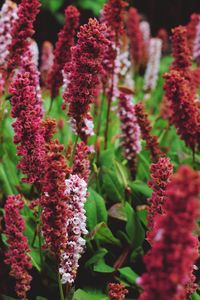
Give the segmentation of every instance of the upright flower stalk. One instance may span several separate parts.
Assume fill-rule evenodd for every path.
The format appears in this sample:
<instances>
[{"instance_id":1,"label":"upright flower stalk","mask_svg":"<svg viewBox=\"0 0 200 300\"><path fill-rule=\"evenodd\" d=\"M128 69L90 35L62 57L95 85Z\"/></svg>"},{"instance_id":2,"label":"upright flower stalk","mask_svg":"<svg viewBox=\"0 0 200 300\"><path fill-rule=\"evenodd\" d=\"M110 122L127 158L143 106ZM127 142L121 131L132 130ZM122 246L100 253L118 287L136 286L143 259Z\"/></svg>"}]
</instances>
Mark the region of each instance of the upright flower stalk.
<instances>
[{"instance_id":1,"label":"upright flower stalk","mask_svg":"<svg viewBox=\"0 0 200 300\"><path fill-rule=\"evenodd\" d=\"M11 33L12 39L12 41L8 48L9 53L8 58L7 72L12 72L15 68L21 65L21 59L23 55L27 50L29 46L29 41L28 39L32 37L34 33L33 26L33 24L39 11L40 3L38 0L22 0L18 7L17 15L17 19L13 25L13 29Z\"/></svg>"},{"instance_id":2,"label":"upright flower stalk","mask_svg":"<svg viewBox=\"0 0 200 300\"><path fill-rule=\"evenodd\" d=\"M88 182L89 177L90 173L90 162L88 156L89 152L89 148L84 142L80 142L82 143L77 144L73 163L72 174L75 174L79 176L79 178L81 178L85 180L85 182Z\"/></svg>"},{"instance_id":3,"label":"upright flower stalk","mask_svg":"<svg viewBox=\"0 0 200 300\"><path fill-rule=\"evenodd\" d=\"M161 54L162 50L162 41L158 38L152 38L150 39L149 50L149 57L147 67L145 72L144 83L144 91L148 93L155 89L157 83L160 65Z\"/></svg>"},{"instance_id":4,"label":"upright flower stalk","mask_svg":"<svg viewBox=\"0 0 200 300\"><path fill-rule=\"evenodd\" d=\"M140 21L138 13L136 9L132 7L129 10L128 15L127 26L128 34L130 41L130 52L134 70L136 73L144 61L144 52L145 48L144 44L144 40L142 32L140 28Z\"/></svg>"},{"instance_id":5,"label":"upright flower stalk","mask_svg":"<svg viewBox=\"0 0 200 300\"><path fill-rule=\"evenodd\" d=\"M176 70L172 71L164 75L165 81L165 85L164 87L167 99L168 99L172 113L170 120L175 126L177 130L178 135L185 141L186 145L192 149L194 153L197 147L199 147L200 133L199 113L199 109L195 100L193 92L189 81L182 77L182 74Z\"/></svg>"},{"instance_id":6,"label":"upright flower stalk","mask_svg":"<svg viewBox=\"0 0 200 300\"><path fill-rule=\"evenodd\" d=\"M62 74L65 64L69 63L71 59L71 47L74 47L76 33L79 26L79 18L80 14L76 7L75 7L71 5L66 8L65 13L65 24L61 31L59 32L58 36L58 40L55 47L54 54L54 60L52 70L50 74L49 75L48 81L49 87L51 91L51 98L53 99L57 96L59 92L59 88L62 86L63 82L63 74Z\"/></svg>"},{"instance_id":7,"label":"upright flower stalk","mask_svg":"<svg viewBox=\"0 0 200 300\"><path fill-rule=\"evenodd\" d=\"M79 265L78 261L82 253L84 252L85 241L86 240L82 237L88 233L86 229L86 218L85 214L84 205L87 195L87 184L84 179L81 178L77 175L70 175L69 179L65 180L66 186L65 194L68 198L67 207L67 217L65 222L66 238L67 241L65 251L61 256L60 271L62 284L67 284L72 285L76 277L77 270Z\"/></svg>"},{"instance_id":8,"label":"upright flower stalk","mask_svg":"<svg viewBox=\"0 0 200 300\"><path fill-rule=\"evenodd\" d=\"M81 26L80 31L78 34L78 41L76 46L72 48L72 57L71 62L67 68L69 73L68 78L68 86L63 96L66 103L69 103L69 110L68 115L76 125L77 135L81 136L81 132L84 121L85 117L87 120L90 108L90 104L94 102L98 90L97 88L99 84L99 76L98 76L101 72L102 68L101 64L103 59L105 49L108 44L108 40L105 38L104 33L107 27L103 24L101 24L95 19L90 19L87 25Z\"/></svg>"},{"instance_id":9,"label":"upright flower stalk","mask_svg":"<svg viewBox=\"0 0 200 300\"><path fill-rule=\"evenodd\" d=\"M190 295L196 290L195 278L193 272L195 262L199 256L198 251L199 244L198 239L193 233L196 227L196 219L199 215L199 211L198 196L200 192L200 178L199 173L194 171L189 166L181 166L176 174L172 176L171 181L167 186L166 193L166 199L164 205L164 215L158 215L155 220L155 224L153 232L153 244L152 248L146 255L144 260L147 270L138 281L144 289L139 298L141 300L149 300L160 299L164 300L173 299L189 299Z\"/></svg>"},{"instance_id":10,"label":"upright flower stalk","mask_svg":"<svg viewBox=\"0 0 200 300\"><path fill-rule=\"evenodd\" d=\"M127 3L122 0L110 0L103 6L102 16L102 20L107 26L108 33L108 37L111 43L111 60L109 57L109 53L110 49L104 54L106 54L105 58L108 58L108 62L110 62L110 75L110 80L109 85L106 92L108 100L107 112L106 121L106 126L104 135L105 143L104 147L107 148L108 142L109 126L111 107L112 101L118 82L116 82L116 62L117 56L120 50L120 43L119 38L124 32L125 10Z\"/></svg>"},{"instance_id":11,"label":"upright flower stalk","mask_svg":"<svg viewBox=\"0 0 200 300\"><path fill-rule=\"evenodd\" d=\"M151 178L149 182L148 183L149 187L153 190L152 196L147 201L149 205L148 208L147 221L148 219L148 227L147 240L148 240L151 245L152 243L152 231L154 234L154 226L156 226L154 223L158 215L163 215L164 213L164 207L166 199L166 194L165 196L167 186L170 181L171 181L171 177L173 173L173 166L171 163L169 158L165 157L161 157L157 163L155 163L151 164L150 169L150 174Z\"/></svg>"},{"instance_id":12,"label":"upright flower stalk","mask_svg":"<svg viewBox=\"0 0 200 300\"><path fill-rule=\"evenodd\" d=\"M49 76L52 71L53 64L54 58L53 50L53 46L49 41L45 41L42 46L41 59L40 71L41 75L42 83L46 88L48 85L48 80Z\"/></svg>"},{"instance_id":13,"label":"upright flower stalk","mask_svg":"<svg viewBox=\"0 0 200 300\"><path fill-rule=\"evenodd\" d=\"M132 177L135 178L136 174L136 162L137 154L141 151L140 136L140 129L135 114L135 110L134 105L131 101L131 97L121 93L119 99L119 115L121 123L122 139L122 145L124 149L124 155L125 157L128 161Z\"/></svg>"},{"instance_id":14,"label":"upright flower stalk","mask_svg":"<svg viewBox=\"0 0 200 300\"><path fill-rule=\"evenodd\" d=\"M10 266L10 275L15 278L16 283L15 286L15 290L18 297L23 300L27 299L25 294L29 291L32 278L29 274L29 270L32 268L31 259L29 255L30 250L28 245L28 241L24 234L25 227L25 223L23 219L20 214L20 210L23 208L24 204L23 200L21 198L19 194L15 196L8 196L4 209L5 209L5 218L4 216L5 224L5 233L7 240L8 247L5 253L5 263Z\"/></svg>"},{"instance_id":15,"label":"upright flower stalk","mask_svg":"<svg viewBox=\"0 0 200 300\"><path fill-rule=\"evenodd\" d=\"M152 135L151 132L152 128L148 119L148 116L146 112L145 111L144 104L141 102L140 102L135 105L135 112L137 119L137 121L140 127L142 139L146 141L146 147L149 151L150 150L151 157L153 162L157 162L160 157L164 155L160 149L159 146L158 142L157 137Z\"/></svg>"}]
</instances>

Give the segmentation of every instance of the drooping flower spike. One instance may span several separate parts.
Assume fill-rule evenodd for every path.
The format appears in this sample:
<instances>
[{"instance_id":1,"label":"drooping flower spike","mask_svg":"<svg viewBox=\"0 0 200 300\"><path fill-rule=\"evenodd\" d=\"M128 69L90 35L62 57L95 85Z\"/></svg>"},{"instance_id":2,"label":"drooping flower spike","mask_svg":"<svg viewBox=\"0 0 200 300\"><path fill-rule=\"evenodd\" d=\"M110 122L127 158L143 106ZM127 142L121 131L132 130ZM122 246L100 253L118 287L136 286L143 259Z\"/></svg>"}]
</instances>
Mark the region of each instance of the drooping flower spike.
<instances>
[{"instance_id":1,"label":"drooping flower spike","mask_svg":"<svg viewBox=\"0 0 200 300\"><path fill-rule=\"evenodd\" d=\"M15 290L18 297L23 300L27 299L25 294L29 291L32 278L29 273L29 271L32 267L31 259L29 255L30 251L27 238L24 235L25 226L25 222L20 214L20 210L24 207L24 203L20 195L8 196L4 209L5 209L5 218L4 216L5 224L5 233L7 240L8 248L5 253L5 263L10 266L10 275L15 278L16 283L15 286Z\"/></svg>"}]
</instances>

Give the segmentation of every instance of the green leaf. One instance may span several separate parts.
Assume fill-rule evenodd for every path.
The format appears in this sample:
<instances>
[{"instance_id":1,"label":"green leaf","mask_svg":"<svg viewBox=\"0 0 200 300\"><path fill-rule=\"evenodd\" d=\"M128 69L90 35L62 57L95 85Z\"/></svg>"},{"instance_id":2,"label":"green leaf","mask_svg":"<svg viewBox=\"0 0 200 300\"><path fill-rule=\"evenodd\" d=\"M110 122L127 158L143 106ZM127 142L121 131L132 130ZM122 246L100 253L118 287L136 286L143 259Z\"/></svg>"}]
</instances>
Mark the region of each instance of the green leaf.
<instances>
[{"instance_id":1,"label":"green leaf","mask_svg":"<svg viewBox=\"0 0 200 300\"><path fill-rule=\"evenodd\" d=\"M127 216L126 231L129 241L130 245L132 245L133 249L135 249L142 245L143 242L145 237L145 232L138 217L136 213L130 205L131 204L127 203L126 202L125 209Z\"/></svg>"},{"instance_id":2,"label":"green leaf","mask_svg":"<svg viewBox=\"0 0 200 300\"><path fill-rule=\"evenodd\" d=\"M119 181L117 177L116 172L111 170L104 167L103 167L100 172L102 180L102 188L106 195L108 195L109 199L115 200L116 203L118 201L123 202L124 196L124 189L122 185Z\"/></svg>"},{"instance_id":3,"label":"green leaf","mask_svg":"<svg viewBox=\"0 0 200 300\"><path fill-rule=\"evenodd\" d=\"M90 230L94 229L95 226L101 222L107 223L107 220L108 216L104 200L99 194L92 189L90 187L89 192L89 196L85 204L86 213L87 219L87 226L89 229Z\"/></svg>"},{"instance_id":4,"label":"green leaf","mask_svg":"<svg viewBox=\"0 0 200 300\"><path fill-rule=\"evenodd\" d=\"M117 203L110 207L110 208L108 212L109 216L116 219L123 221L127 221L127 217L124 207L124 205L120 203Z\"/></svg>"},{"instance_id":5,"label":"green leaf","mask_svg":"<svg viewBox=\"0 0 200 300\"><path fill-rule=\"evenodd\" d=\"M118 246L120 245L120 241L116 238L108 227L104 222L101 222L91 231L89 235L89 239L93 240L94 239L99 241L99 242L111 244L118 245Z\"/></svg>"},{"instance_id":6,"label":"green leaf","mask_svg":"<svg viewBox=\"0 0 200 300\"><path fill-rule=\"evenodd\" d=\"M132 193L132 199L134 204L136 205L146 203L146 200L151 197L152 191L148 186L147 184L139 180L137 180L128 184L131 189Z\"/></svg>"},{"instance_id":7,"label":"green leaf","mask_svg":"<svg viewBox=\"0 0 200 300\"><path fill-rule=\"evenodd\" d=\"M18 299L8 296L4 295L2 295L2 299L5 300L18 300Z\"/></svg>"},{"instance_id":8,"label":"green leaf","mask_svg":"<svg viewBox=\"0 0 200 300\"><path fill-rule=\"evenodd\" d=\"M39 296L38 297L37 295L36 300L47 300L47 298Z\"/></svg>"},{"instance_id":9,"label":"green leaf","mask_svg":"<svg viewBox=\"0 0 200 300\"><path fill-rule=\"evenodd\" d=\"M88 9L92 10L92 12L96 15L100 14L99 13L99 12L103 6L103 4L107 1L105 0L86 0L82 1L84 0L79 0L78 5L84 9Z\"/></svg>"},{"instance_id":10,"label":"green leaf","mask_svg":"<svg viewBox=\"0 0 200 300\"><path fill-rule=\"evenodd\" d=\"M109 300L109 298L104 294L100 291L98 290L85 290L85 291L81 289L79 289L75 291L73 298L73 300Z\"/></svg>"},{"instance_id":11,"label":"green leaf","mask_svg":"<svg viewBox=\"0 0 200 300\"><path fill-rule=\"evenodd\" d=\"M120 278L123 280L124 280L130 284L132 285L137 283L136 282L136 281L138 277L139 277L137 273L136 273L129 267L123 267L125 268L121 268L118 270L120 274Z\"/></svg>"},{"instance_id":12,"label":"green leaf","mask_svg":"<svg viewBox=\"0 0 200 300\"><path fill-rule=\"evenodd\" d=\"M192 300L200 300L200 295L196 293L195 292L192 296Z\"/></svg>"}]
</instances>

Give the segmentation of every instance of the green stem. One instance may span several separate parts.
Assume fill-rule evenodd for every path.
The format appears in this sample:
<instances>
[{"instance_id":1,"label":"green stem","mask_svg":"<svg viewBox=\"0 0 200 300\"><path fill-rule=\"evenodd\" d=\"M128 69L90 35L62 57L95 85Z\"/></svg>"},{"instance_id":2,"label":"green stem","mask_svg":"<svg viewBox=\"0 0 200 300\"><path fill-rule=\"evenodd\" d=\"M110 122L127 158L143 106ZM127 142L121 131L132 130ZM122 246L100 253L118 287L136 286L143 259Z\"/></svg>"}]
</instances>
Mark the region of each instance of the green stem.
<instances>
[{"instance_id":1,"label":"green stem","mask_svg":"<svg viewBox=\"0 0 200 300\"><path fill-rule=\"evenodd\" d=\"M63 294L63 289L60 277L60 274L58 270L58 283L60 295L60 300L65 300L64 293Z\"/></svg>"},{"instance_id":2,"label":"green stem","mask_svg":"<svg viewBox=\"0 0 200 300\"><path fill-rule=\"evenodd\" d=\"M53 106L53 99L51 97L50 102L49 108L47 112L47 117L49 115Z\"/></svg>"},{"instance_id":3,"label":"green stem","mask_svg":"<svg viewBox=\"0 0 200 300\"><path fill-rule=\"evenodd\" d=\"M97 127L96 142L100 134L101 124L101 122L103 110L105 99L105 95L106 97L105 92L105 88L104 86L103 91L101 102L100 108L98 122Z\"/></svg>"}]
</instances>

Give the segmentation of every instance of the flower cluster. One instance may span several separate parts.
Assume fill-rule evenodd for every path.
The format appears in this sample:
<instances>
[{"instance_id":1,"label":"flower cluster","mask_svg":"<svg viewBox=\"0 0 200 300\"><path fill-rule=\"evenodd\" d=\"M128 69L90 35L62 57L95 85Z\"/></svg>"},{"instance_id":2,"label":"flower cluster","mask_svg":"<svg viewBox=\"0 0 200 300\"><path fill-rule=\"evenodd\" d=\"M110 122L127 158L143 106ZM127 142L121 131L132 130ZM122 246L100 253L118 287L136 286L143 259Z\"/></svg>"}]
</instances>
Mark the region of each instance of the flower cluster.
<instances>
[{"instance_id":1,"label":"flower cluster","mask_svg":"<svg viewBox=\"0 0 200 300\"><path fill-rule=\"evenodd\" d=\"M70 175L69 179L65 180L66 186L65 194L68 198L67 205L67 217L64 224L67 224L64 227L66 231L66 239L67 239L65 251L62 253L60 267L59 271L61 275L61 280L62 284L73 284L74 280L75 280L78 267L78 261L80 257L84 250L85 242L83 236L87 234L86 225L86 219L85 215L84 204L86 200L87 192L87 185L84 179L82 179L77 175Z\"/></svg>"},{"instance_id":2,"label":"flower cluster","mask_svg":"<svg viewBox=\"0 0 200 300\"><path fill-rule=\"evenodd\" d=\"M66 64L70 62L71 58L71 47L74 46L75 37L79 24L79 18L80 14L76 7L75 7L71 5L66 8L65 13L65 24L61 31L59 32L58 36L58 40L55 47L54 54L54 60L52 70L49 76L48 83L51 90L51 96L53 100L56 96L57 96L59 92L59 88L62 86L63 80L63 76L62 71L65 65Z\"/></svg>"},{"instance_id":3,"label":"flower cluster","mask_svg":"<svg viewBox=\"0 0 200 300\"><path fill-rule=\"evenodd\" d=\"M43 133L41 129L41 121L43 113L40 96L38 92L39 84L39 78L34 66L28 56L23 58L31 62L24 65L22 70L16 75L14 81L10 86L9 91L11 95L11 100L10 100L12 107L11 113L12 117L16 119L13 126L15 132L14 143L17 144L17 155L22 157L17 167L28 177L23 179L24 182L33 183L40 180L39 179L44 169L45 160L44 159L45 154Z\"/></svg>"},{"instance_id":4,"label":"flower cluster","mask_svg":"<svg viewBox=\"0 0 200 300\"><path fill-rule=\"evenodd\" d=\"M26 51L29 45L28 37L29 38L31 38L34 33L33 26L33 22L34 22L39 11L38 7L39 9L40 4L38 0L22 0L22 1L18 7L17 15L18 17L15 23L14 24L13 29L11 33L12 39L12 41L8 48L9 53L8 58L8 71L11 72L17 66L21 66L21 59L23 55Z\"/></svg>"},{"instance_id":5,"label":"flower cluster","mask_svg":"<svg viewBox=\"0 0 200 300\"><path fill-rule=\"evenodd\" d=\"M41 62L40 69L42 82L44 86L47 86L47 81L49 77L49 75L52 70L53 63L54 57L53 50L53 46L49 41L45 41L42 46Z\"/></svg>"},{"instance_id":6,"label":"flower cluster","mask_svg":"<svg viewBox=\"0 0 200 300\"><path fill-rule=\"evenodd\" d=\"M199 214L198 196L200 192L200 179L199 174L191 169L187 166L182 166L175 175L171 176L171 181L168 185L166 191L166 199L164 205L165 214L162 216L157 216L156 225L154 228L154 236L153 247L146 255L144 259L147 271L138 281L144 289L139 298L141 300L149 300L160 299L164 300L173 299L189 299L190 294L198 287L194 283L193 269L195 261L198 257L198 238L192 234L195 227L195 221Z\"/></svg>"},{"instance_id":7,"label":"flower cluster","mask_svg":"<svg viewBox=\"0 0 200 300\"><path fill-rule=\"evenodd\" d=\"M10 274L16 281L15 290L17 294L20 299L26 299L26 294L30 288L30 283L32 279L28 272L32 267L31 259L28 255L30 251L28 244L27 238L25 237L23 233L25 229L25 223L23 219L20 214L20 210L23 208L24 204L23 200L21 198L19 194L15 196L8 196L5 206L5 218L4 216L5 224L5 233L7 240L8 248L5 253L5 263L9 265L11 269Z\"/></svg>"},{"instance_id":8,"label":"flower cluster","mask_svg":"<svg viewBox=\"0 0 200 300\"><path fill-rule=\"evenodd\" d=\"M151 130L152 128L148 119L148 116L146 112L145 111L144 104L141 102L140 102L135 105L135 112L137 119L137 121L140 127L141 131L142 139L146 141L146 148L150 150L151 155L152 159L153 162L157 162L161 155L163 155L163 154L159 147L158 141L156 136L151 135Z\"/></svg>"},{"instance_id":9,"label":"flower cluster","mask_svg":"<svg viewBox=\"0 0 200 300\"><path fill-rule=\"evenodd\" d=\"M126 295L128 292L127 288L126 290L125 288L122 284L114 283L109 283L108 288L109 290L108 295L111 300L124 300Z\"/></svg>"},{"instance_id":10,"label":"flower cluster","mask_svg":"<svg viewBox=\"0 0 200 300\"><path fill-rule=\"evenodd\" d=\"M43 194L40 199L40 203L43 210L41 215L42 225L42 230L45 242L45 247L49 249L56 257L59 262L61 254L64 251L66 243L66 229L64 225L66 223L67 215L67 204L68 198L65 194L66 185L65 181L69 173L65 158L62 153L64 149L64 146L59 144L58 140L52 141L52 136L55 129L55 122L52 120L48 120L43 124L45 133L46 147L46 165L45 172L41 180L41 189Z\"/></svg>"},{"instance_id":11,"label":"flower cluster","mask_svg":"<svg viewBox=\"0 0 200 300\"><path fill-rule=\"evenodd\" d=\"M108 27L112 28L110 29L115 33L115 37L117 43L118 41L119 35L123 33L124 32L124 28L125 10L127 4L125 1L121 0L110 0L104 5L102 13L102 19Z\"/></svg>"},{"instance_id":12,"label":"flower cluster","mask_svg":"<svg viewBox=\"0 0 200 300\"><path fill-rule=\"evenodd\" d=\"M78 131L76 120L72 118L70 118L70 123L72 131L77 135L79 131L80 138L85 142L87 142L87 138L94 135L94 126L93 119L90 113L91 112L88 112L82 121L82 128Z\"/></svg>"},{"instance_id":13,"label":"flower cluster","mask_svg":"<svg viewBox=\"0 0 200 300\"><path fill-rule=\"evenodd\" d=\"M67 68L69 73L68 80L68 87L63 96L66 102L69 103L69 116L76 121L78 134L81 132L82 124L89 111L90 105L93 101L94 103L97 91L97 87L99 84L99 80L98 76L102 69L101 65L103 58L105 49L108 45L108 41L104 35L106 28L104 24L100 24L96 19L90 19L88 25L81 26L80 31L78 34L78 40L77 45L72 48L72 58L71 62Z\"/></svg>"},{"instance_id":14,"label":"flower cluster","mask_svg":"<svg viewBox=\"0 0 200 300\"><path fill-rule=\"evenodd\" d=\"M133 63L134 69L135 70L137 71L138 69L144 61L144 51L145 49L143 35L140 29L140 21L138 13L136 9L131 7L129 10L128 18L127 22L127 26L128 34L130 41L130 48L131 58Z\"/></svg>"},{"instance_id":15,"label":"flower cluster","mask_svg":"<svg viewBox=\"0 0 200 300\"><path fill-rule=\"evenodd\" d=\"M194 151L196 146L199 142L200 134L200 125L198 119L199 110L196 109L195 100L191 87L190 83L184 78L182 76L178 71L172 70L171 72L164 75L165 80L165 85L164 87L168 101L169 101L172 112L171 121L175 126L180 137L185 141L186 145Z\"/></svg>"},{"instance_id":16,"label":"flower cluster","mask_svg":"<svg viewBox=\"0 0 200 300\"><path fill-rule=\"evenodd\" d=\"M172 35L171 39L172 43L172 53L174 60L172 64L171 69L179 71L182 75L184 77L189 80L190 80L191 77L190 70L192 64L191 59L191 54L190 50L188 46L187 37L187 31L186 27L182 26L178 26L172 30L173 35Z\"/></svg>"},{"instance_id":17,"label":"flower cluster","mask_svg":"<svg viewBox=\"0 0 200 300\"><path fill-rule=\"evenodd\" d=\"M120 95L119 102L119 115L121 123L122 139L122 145L124 149L124 154L127 159L129 163L130 170L133 177L134 178L135 178L136 172L136 160L137 154L141 151L140 136L140 130L135 114L135 110L134 105L131 101L131 97L121 93Z\"/></svg>"},{"instance_id":18,"label":"flower cluster","mask_svg":"<svg viewBox=\"0 0 200 300\"><path fill-rule=\"evenodd\" d=\"M74 158L73 165L72 174L75 174L79 176L79 178L81 178L85 180L85 182L88 182L89 177L90 173L90 163L88 157L89 152L89 148L84 142L80 142L82 143L77 144L76 148L76 152Z\"/></svg>"},{"instance_id":19,"label":"flower cluster","mask_svg":"<svg viewBox=\"0 0 200 300\"><path fill-rule=\"evenodd\" d=\"M157 215L162 215L163 213L163 209L166 197L165 195L167 184L170 182L171 176L173 173L173 166L170 162L170 159L166 157L161 157L157 163L153 164L151 164L150 169L151 180L150 180L148 184L149 186L153 191L151 198L149 198L147 202L149 203L147 219L148 221L148 230L147 239L151 244L151 235L154 227L154 223Z\"/></svg>"},{"instance_id":20,"label":"flower cluster","mask_svg":"<svg viewBox=\"0 0 200 300\"><path fill-rule=\"evenodd\" d=\"M15 22L18 18L17 11L18 9L16 3L10 0L6 0L1 9L0 14L0 67L2 67L6 68L6 64L7 58L9 53L8 48L12 41L11 31L13 30L13 26Z\"/></svg>"},{"instance_id":21,"label":"flower cluster","mask_svg":"<svg viewBox=\"0 0 200 300\"><path fill-rule=\"evenodd\" d=\"M150 39L149 52L149 58L145 74L144 81L144 91L147 92L152 91L156 86L160 65L161 54L162 48L162 42L160 39L156 38L152 38Z\"/></svg>"}]
</instances>

